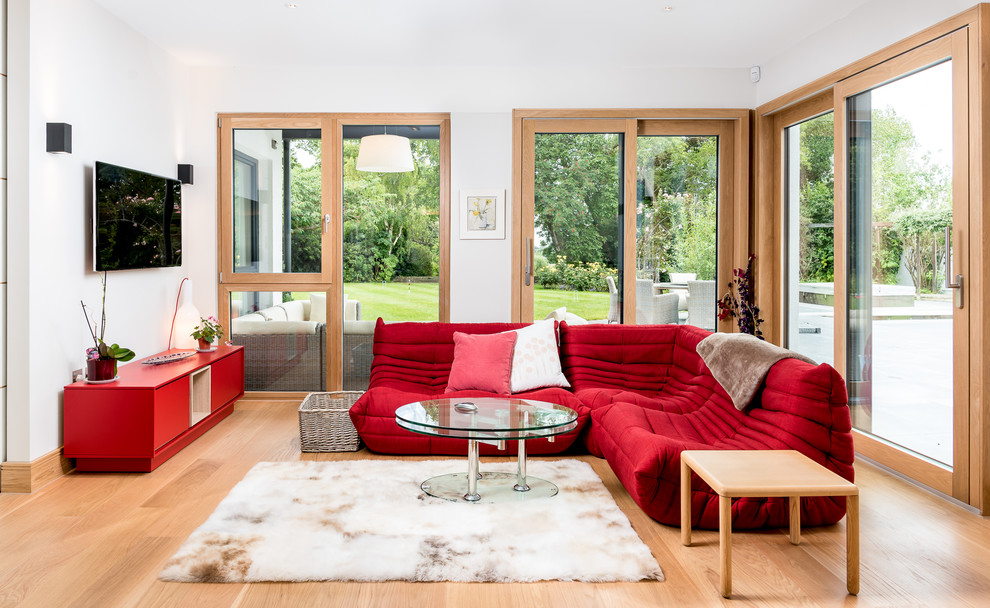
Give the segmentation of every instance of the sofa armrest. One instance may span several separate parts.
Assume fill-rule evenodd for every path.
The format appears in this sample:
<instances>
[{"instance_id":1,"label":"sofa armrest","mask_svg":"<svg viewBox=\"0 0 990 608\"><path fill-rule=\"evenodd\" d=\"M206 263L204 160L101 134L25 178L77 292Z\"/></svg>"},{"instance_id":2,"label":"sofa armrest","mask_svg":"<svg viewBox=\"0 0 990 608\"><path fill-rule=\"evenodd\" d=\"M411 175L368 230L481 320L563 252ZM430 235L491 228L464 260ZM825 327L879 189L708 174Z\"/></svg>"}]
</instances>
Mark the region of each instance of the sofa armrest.
<instances>
[{"instance_id":1,"label":"sofa armrest","mask_svg":"<svg viewBox=\"0 0 990 608\"><path fill-rule=\"evenodd\" d=\"M807 419L828 428L843 431L851 431L851 424L845 382L836 370L828 364L813 365L794 359L783 359L772 366L765 378L760 401L760 409Z\"/></svg>"},{"instance_id":2,"label":"sofa armrest","mask_svg":"<svg viewBox=\"0 0 990 608\"><path fill-rule=\"evenodd\" d=\"M844 379L834 368L827 364L814 365L795 359L783 359L772 366L761 389L759 405L746 411L752 418L762 421L786 433L801 445L791 446L808 455L822 453L825 466L852 481L855 452L853 443L851 418Z\"/></svg>"}]
</instances>

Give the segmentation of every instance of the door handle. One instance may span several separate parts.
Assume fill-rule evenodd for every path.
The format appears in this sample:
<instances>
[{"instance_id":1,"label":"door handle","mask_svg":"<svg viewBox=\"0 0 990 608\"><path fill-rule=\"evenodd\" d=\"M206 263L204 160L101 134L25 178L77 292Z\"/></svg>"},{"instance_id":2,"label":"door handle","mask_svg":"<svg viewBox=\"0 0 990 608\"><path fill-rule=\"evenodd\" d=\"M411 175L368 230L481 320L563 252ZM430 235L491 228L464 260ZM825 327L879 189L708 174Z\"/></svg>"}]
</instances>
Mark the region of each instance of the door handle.
<instances>
[{"instance_id":1,"label":"door handle","mask_svg":"<svg viewBox=\"0 0 990 608\"><path fill-rule=\"evenodd\" d=\"M531 281L533 268L533 245L531 237L526 237L526 245L527 253L526 251L527 260L524 268L525 280L525 285L527 286L531 285Z\"/></svg>"},{"instance_id":2,"label":"door handle","mask_svg":"<svg viewBox=\"0 0 990 608\"><path fill-rule=\"evenodd\" d=\"M945 256L946 278L946 288L954 289L954 303L957 308L963 308L963 275L959 274L952 275L951 244L951 227L947 226L945 229Z\"/></svg>"},{"instance_id":3,"label":"door handle","mask_svg":"<svg viewBox=\"0 0 990 608\"><path fill-rule=\"evenodd\" d=\"M324 215L323 230L324 234L328 233L331 220L331 216L329 213Z\"/></svg>"}]
</instances>

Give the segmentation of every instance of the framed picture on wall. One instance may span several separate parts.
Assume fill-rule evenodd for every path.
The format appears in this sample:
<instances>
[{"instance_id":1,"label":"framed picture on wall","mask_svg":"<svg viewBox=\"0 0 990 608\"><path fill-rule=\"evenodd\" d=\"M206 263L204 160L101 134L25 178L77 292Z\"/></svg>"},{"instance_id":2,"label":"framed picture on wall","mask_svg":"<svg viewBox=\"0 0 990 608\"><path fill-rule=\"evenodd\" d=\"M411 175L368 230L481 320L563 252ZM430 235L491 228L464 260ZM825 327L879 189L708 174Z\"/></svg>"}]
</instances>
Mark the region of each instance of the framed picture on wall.
<instances>
[{"instance_id":1,"label":"framed picture on wall","mask_svg":"<svg viewBox=\"0 0 990 608\"><path fill-rule=\"evenodd\" d=\"M505 190L472 190L460 190L460 239L505 239Z\"/></svg>"}]
</instances>

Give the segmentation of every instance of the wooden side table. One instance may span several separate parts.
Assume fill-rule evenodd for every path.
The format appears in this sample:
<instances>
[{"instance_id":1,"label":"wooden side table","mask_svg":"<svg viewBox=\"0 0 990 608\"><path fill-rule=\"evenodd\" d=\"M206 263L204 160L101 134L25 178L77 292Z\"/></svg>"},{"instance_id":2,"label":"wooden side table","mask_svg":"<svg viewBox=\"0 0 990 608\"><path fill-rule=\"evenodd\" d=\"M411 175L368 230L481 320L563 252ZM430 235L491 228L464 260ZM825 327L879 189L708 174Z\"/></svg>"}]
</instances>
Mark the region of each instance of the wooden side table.
<instances>
[{"instance_id":1,"label":"wooden side table","mask_svg":"<svg viewBox=\"0 0 990 608\"><path fill-rule=\"evenodd\" d=\"M847 496L846 535L846 577L848 593L856 595L859 590L859 531L858 488L852 483L821 466L799 452L791 450L689 450L681 452L681 532L683 545L691 546L691 474L692 470L719 495L720 580L722 596L728 598L731 594L731 499L738 497L789 497L790 527L790 542L796 545L800 543L800 496Z\"/></svg>"}]
</instances>

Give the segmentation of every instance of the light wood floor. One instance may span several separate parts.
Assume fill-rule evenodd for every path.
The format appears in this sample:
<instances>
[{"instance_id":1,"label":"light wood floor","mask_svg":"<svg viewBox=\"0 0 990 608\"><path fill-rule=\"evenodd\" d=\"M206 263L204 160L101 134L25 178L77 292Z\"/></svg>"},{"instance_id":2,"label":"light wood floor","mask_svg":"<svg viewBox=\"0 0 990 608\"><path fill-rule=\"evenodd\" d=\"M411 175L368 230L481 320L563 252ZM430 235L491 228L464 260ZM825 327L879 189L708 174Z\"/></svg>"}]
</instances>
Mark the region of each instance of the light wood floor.
<instances>
[{"instance_id":1,"label":"light wood floor","mask_svg":"<svg viewBox=\"0 0 990 608\"><path fill-rule=\"evenodd\" d=\"M718 594L718 533L695 531L693 547L682 547L678 529L660 525L642 514L602 460L586 456L663 568L667 581L626 584L545 583L521 584L379 583L184 584L161 582L155 577L169 557L255 463L266 460L388 458L367 453L300 455L296 402L242 401L230 417L150 474L71 474L30 495L0 494L0 606L43 607L190 606L194 608L276 606L516 607L761 606L990 606L990 522L864 463L856 468L861 491L862 583L859 597L846 595L844 577L844 525L804 530L801 546L790 546L785 530L738 533L733 538L733 601L722 600Z\"/></svg>"}]
</instances>

